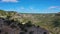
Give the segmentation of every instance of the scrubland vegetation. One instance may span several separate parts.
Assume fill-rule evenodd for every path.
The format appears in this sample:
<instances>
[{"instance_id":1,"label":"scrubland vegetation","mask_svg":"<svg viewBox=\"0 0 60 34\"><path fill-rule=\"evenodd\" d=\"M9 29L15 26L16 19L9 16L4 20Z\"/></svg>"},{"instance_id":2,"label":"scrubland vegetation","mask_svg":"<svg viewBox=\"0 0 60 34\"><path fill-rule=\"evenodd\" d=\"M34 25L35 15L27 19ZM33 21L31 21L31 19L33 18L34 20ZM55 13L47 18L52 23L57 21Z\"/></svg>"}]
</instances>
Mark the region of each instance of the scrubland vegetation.
<instances>
[{"instance_id":1,"label":"scrubland vegetation","mask_svg":"<svg viewBox=\"0 0 60 34\"><path fill-rule=\"evenodd\" d=\"M50 13L50 14L32 14L30 13L29 15L28 13L18 13L14 11L4 11L4 10L0 10L0 19L2 17L2 18L5 18L13 21L14 20L14 21L18 21L19 23L23 23L23 24L26 23L26 24L29 24L29 23L26 22L31 21L32 22L32 24L35 24L37 26L39 25L40 27L47 29L50 32L50 34L60 34L60 13ZM10 23L8 23L8 21L7 21L7 25L9 25ZM16 27L14 25L10 27ZM18 26L21 26L18 24ZM12 19L14 19L12 20ZM5 21L6 22L6 21ZM31 24L31 23L30 24ZM28 26L29 27L29 26ZM22 29L23 29L23 28ZM26 30L25 30L26 31ZM1 32L1 31L0 32Z\"/></svg>"}]
</instances>

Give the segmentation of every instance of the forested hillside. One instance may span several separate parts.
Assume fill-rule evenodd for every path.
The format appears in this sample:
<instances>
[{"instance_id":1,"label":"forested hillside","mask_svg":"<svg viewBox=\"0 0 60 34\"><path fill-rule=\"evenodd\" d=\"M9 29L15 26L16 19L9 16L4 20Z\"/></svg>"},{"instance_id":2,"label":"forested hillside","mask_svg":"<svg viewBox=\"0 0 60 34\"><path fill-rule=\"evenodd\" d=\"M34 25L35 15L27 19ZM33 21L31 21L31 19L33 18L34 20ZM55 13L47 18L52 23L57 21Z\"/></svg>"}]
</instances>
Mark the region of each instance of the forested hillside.
<instances>
[{"instance_id":1,"label":"forested hillside","mask_svg":"<svg viewBox=\"0 0 60 34\"><path fill-rule=\"evenodd\" d=\"M8 16L10 20L13 19L16 21L18 21L22 23L27 23L25 22L31 21L33 24L38 25L43 28L47 29L50 33L51 34L60 34L60 13L56 13L44 14L33 14L29 13L31 14L25 13L18 13L14 11L8 11L0 10L0 17L7 18Z\"/></svg>"}]
</instances>

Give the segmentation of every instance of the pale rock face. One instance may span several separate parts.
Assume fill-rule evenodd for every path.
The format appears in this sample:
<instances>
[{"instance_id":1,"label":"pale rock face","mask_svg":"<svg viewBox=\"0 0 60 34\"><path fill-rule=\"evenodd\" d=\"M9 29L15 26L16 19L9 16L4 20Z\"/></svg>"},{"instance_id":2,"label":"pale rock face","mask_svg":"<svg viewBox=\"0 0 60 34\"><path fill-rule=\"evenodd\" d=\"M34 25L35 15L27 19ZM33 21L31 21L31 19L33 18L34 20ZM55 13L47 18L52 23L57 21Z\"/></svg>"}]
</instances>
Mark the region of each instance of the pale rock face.
<instances>
[{"instance_id":1,"label":"pale rock face","mask_svg":"<svg viewBox=\"0 0 60 34\"><path fill-rule=\"evenodd\" d=\"M26 23L21 23L24 24Z\"/></svg>"}]
</instances>

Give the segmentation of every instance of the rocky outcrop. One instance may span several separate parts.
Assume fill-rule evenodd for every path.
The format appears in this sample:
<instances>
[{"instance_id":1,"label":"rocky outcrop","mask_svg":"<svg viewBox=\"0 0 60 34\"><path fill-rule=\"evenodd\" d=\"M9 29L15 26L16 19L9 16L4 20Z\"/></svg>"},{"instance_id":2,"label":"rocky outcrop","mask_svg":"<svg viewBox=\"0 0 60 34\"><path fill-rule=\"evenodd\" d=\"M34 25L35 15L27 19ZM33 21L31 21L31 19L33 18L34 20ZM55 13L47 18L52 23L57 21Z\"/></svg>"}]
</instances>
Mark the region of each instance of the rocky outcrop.
<instances>
[{"instance_id":1,"label":"rocky outcrop","mask_svg":"<svg viewBox=\"0 0 60 34\"><path fill-rule=\"evenodd\" d=\"M33 24L31 24L30 20L28 23L24 24L22 24L16 21L12 20L11 20L0 18L0 34L49 34L49 30L48 32L47 30L42 28L38 26L36 26Z\"/></svg>"}]
</instances>

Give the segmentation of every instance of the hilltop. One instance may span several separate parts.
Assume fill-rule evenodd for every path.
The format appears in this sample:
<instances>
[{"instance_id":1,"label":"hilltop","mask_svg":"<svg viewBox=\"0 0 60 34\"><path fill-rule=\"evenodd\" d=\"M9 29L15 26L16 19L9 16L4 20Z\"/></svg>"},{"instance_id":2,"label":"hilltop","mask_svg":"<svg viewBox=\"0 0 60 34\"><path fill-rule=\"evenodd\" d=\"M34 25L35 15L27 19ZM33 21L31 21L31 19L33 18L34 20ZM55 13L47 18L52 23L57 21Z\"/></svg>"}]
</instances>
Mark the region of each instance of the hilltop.
<instances>
[{"instance_id":1,"label":"hilltop","mask_svg":"<svg viewBox=\"0 0 60 34\"><path fill-rule=\"evenodd\" d=\"M36 25L39 25L40 27L44 28L50 31L51 34L57 34L57 33L60 34L59 32L60 32L60 29L59 29L60 28L60 25L59 24L60 24L60 22L59 22L59 24L58 24L58 22L55 23L55 22L53 22L55 20L55 17L56 19L60 19L60 16L58 16L58 14L60 15L59 13L51 13L51 14L31 14L31 13L18 13L14 11L4 11L4 10L0 10L0 17L7 18L8 15L10 18L9 19L11 20L11 19L14 19L15 21L19 21L19 22L26 23L26 22L31 21L32 23ZM54 27L55 24L57 23L58 26L57 27ZM60 21L60 20L57 20L57 21ZM59 26L59 27L58 27ZM57 30L57 31L56 30Z\"/></svg>"}]
</instances>

